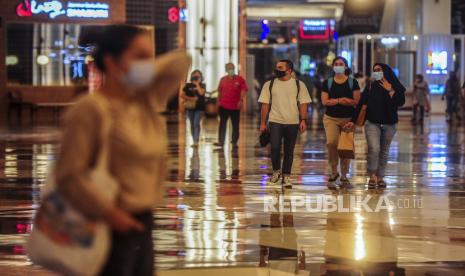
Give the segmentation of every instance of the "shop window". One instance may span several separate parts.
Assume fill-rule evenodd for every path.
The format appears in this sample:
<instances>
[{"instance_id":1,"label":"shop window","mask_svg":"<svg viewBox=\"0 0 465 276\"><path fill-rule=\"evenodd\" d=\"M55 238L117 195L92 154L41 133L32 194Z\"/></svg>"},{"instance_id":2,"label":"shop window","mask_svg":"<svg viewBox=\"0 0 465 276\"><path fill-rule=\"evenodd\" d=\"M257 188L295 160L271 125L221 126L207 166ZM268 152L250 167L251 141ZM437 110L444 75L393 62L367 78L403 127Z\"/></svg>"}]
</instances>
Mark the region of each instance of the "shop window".
<instances>
[{"instance_id":1,"label":"shop window","mask_svg":"<svg viewBox=\"0 0 465 276\"><path fill-rule=\"evenodd\" d=\"M89 74L88 70L92 48L91 40L87 39L86 43L82 43L82 36L89 37L88 33L95 33L99 27L93 26L83 26L75 24L28 23L9 23L7 26L7 53L6 57L7 73L7 79L8 85L58 86L75 86L88 85Z\"/></svg>"}]
</instances>

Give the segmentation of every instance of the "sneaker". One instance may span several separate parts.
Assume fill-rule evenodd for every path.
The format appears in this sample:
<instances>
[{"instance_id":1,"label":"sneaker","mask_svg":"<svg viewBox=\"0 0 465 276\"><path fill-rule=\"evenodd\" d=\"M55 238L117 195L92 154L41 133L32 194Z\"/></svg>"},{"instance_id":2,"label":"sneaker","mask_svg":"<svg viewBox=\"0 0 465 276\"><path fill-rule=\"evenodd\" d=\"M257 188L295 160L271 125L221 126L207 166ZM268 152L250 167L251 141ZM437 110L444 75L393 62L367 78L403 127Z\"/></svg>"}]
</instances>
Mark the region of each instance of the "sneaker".
<instances>
[{"instance_id":1,"label":"sneaker","mask_svg":"<svg viewBox=\"0 0 465 276\"><path fill-rule=\"evenodd\" d=\"M337 189L337 187L336 183L339 178L339 173L337 174L336 175L329 178L328 181L327 185L328 189L333 190Z\"/></svg>"},{"instance_id":2,"label":"sneaker","mask_svg":"<svg viewBox=\"0 0 465 276\"><path fill-rule=\"evenodd\" d=\"M281 178L281 172L279 171L274 171L271 177L268 182L268 184L275 185L277 185L279 181Z\"/></svg>"},{"instance_id":3,"label":"sneaker","mask_svg":"<svg viewBox=\"0 0 465 276\"><path fill-rule=\"evenodd\" d=\"M341 185L341 187L345 189L353 189L353 185L350 183L349 179L345 178L347 177L343 177L340 179Z\"/></svg>"},{"instance_id":4,"label":"sneaker","mask_svg":"<svg viewBox=\"0 0 465 276\"><path fill-rule=\"evenodd\" d=\"M284 188L292 189L290 188L292 188L292 184L290 176L287 176L287 175L283 177L282 183Z\"/></svg>"}]
</instances>

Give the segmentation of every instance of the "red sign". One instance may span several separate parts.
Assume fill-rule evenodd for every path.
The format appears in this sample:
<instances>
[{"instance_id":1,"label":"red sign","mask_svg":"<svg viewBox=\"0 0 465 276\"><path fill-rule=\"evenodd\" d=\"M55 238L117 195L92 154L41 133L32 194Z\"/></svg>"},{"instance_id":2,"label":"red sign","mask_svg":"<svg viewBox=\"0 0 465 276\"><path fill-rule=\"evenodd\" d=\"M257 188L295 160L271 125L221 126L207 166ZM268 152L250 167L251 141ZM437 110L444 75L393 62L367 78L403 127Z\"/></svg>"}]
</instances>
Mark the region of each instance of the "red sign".
<instances>
[{"instance_id":1,"label":"red sign","mask_svg":"<svg viewBox=\"0 0 465 276\"><path fill-rule=\"evenodd\" d=\"M177 23L180 19L179 12L179 8L177 7L171 7L168 11L168 20L172 23Z\"/></svg>"},{"instance_id":2,"label":"red sign","mask_svg":"<svg viewBox=\"0 0 465 276\"><path fill-rule=\"evenodd\" d=\"M21 17L28 17L32 16L31 4L30 3L28 0L25 0L18 4L16 8L16 14Z\"/></svg>"}]
</instances>

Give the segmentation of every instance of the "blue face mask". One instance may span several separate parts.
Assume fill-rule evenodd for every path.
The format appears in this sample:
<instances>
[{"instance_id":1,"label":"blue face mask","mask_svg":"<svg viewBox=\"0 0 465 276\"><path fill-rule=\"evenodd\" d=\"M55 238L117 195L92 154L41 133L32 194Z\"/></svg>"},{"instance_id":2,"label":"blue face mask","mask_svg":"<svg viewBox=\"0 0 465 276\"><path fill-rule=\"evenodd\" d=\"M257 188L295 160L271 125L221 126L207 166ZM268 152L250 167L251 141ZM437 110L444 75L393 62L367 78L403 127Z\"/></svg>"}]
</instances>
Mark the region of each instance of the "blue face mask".
<instances>
[{"instance_id":1,"label":"blue face mask","mask_svg":"<svg viewBox=\"0 0 465 276\"><path fill-rule=\"evenodd\" d=\"M344 74L345 72L345 67L343 66L334 66L333 69L336 74Z\"/></svg>"},{"instance_id":2,"label":"blue face mask","mask_svg":"<svg viewBox=\"0 0 465 276\"><path fill-rule=\"evenodd\" d=\"M384 75L382 71L380 72L372 72L372 77L377 81L379 81L383 79Z\"/></svg>"}]
</instances>

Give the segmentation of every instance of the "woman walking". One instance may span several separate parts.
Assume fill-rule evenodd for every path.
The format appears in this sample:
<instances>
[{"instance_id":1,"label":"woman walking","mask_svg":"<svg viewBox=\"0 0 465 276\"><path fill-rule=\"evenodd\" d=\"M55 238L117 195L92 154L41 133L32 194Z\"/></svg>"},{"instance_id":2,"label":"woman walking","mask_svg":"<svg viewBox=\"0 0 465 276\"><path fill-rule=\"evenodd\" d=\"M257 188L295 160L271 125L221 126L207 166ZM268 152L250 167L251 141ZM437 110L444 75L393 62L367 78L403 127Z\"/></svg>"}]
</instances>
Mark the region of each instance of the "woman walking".
<instances>
[{"instance_id":1,"label":"woman walking","mask_svg":"<svg viewBox=\"0 0 465 276\"><path fill-rule=\"evenodd\" d=\"M205 107L205 99L206 87L204 83L202 71L198 70L194 70L191 74L190 82L185 85L181 96L184 100L185 104L184 106L186 111L187 116L190 122L191 133L193 140L193 147L197 147L199 143L201 128L201 121L204 113Z\"/></svg>"},{"instance_id":2,"label":"woman walking","mask_svg":"<svg viewBox=\"0 0 465 276\"><path fill-rule=\"evenodd\" d=\"M424 76L420 74L418 74L415 79L414 88L414 98L413 113L412 122L417 122L417 113L419 108L420 114L420 123L423 123L425 110L429 111L430 108L429 97L430 92L428 83L424 80Z\"/></svg>"},{"instance_id":3,"label":"woman walking","mask_svg":"<svg viewBox=\"0 0 465 276\"><path fill-rule=\"evenodd\" d=\"M398 108L404 105L405 101L405 88L400 82L389 65L381 63L374 64L372 75L373 81L367 87L362 96L352 119L345 127L352 128L364 106L366 106L366 114L365 133L368 146L367 161L367 172L369 176L369 180L368 185L371 190L377 186L384 189L386 186L384 179L389 153L390 146L397 129L398 117Z\"/></svg>"},{"instance_id":4,"label":"woman walking","mask_svg":"<svg viewBox=\"0 0 465 276\"><path fill-rule=\"evenodd\" d=\"M341 159L339 158L337 149L339 138L345 124L350 121L352 117L360 97L360 89L357 80L350 75L351 73L347 60L342 57L336 57L332 64L334 73L334 77L328 78L323 84L321 99L324 106L326 106L326 112L323 118L323 122L326 135L328 156L328 161L330 169L330 174L327 185L329 189L337 189L336 181L340 178L341 185L345 188L353 187L347 177L350 163L350 159ZM340 175L337 169L340 164Z\"/></svg>"},{"instance_id":5,"label":"woman walking","mask_svg":"<svg viewBox=\"0 0 465 276\"><path fill-rule=\"evenodd\" d=\"M165 179L167 140L164 121L155 108L165 107L168 99L176 93L177 86L190 65L190 57L180 53L164 55L155 61L150 35L144 30L136 27L124 25L114 25L104 28L94 56L97 67L105 74L105 83L99 92L78 102L66 115L63 140L56 167L57 190L80 212L90 218L104 221L112 228L112 242L109 257L100 275L125 276L134 275L149 276L153 275L154 261L152 231L153 223L153 208L164 196L163 183ZM96 191L90 173L96 165L104 140L109 145L108 171L118 184L117 202L111 202ZM110 126L105 139L100 131L105 125Z\"/></svg>"}]
</instances>

